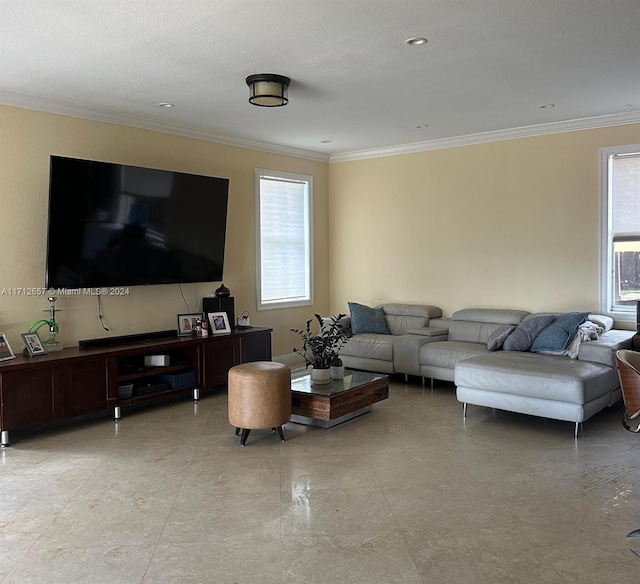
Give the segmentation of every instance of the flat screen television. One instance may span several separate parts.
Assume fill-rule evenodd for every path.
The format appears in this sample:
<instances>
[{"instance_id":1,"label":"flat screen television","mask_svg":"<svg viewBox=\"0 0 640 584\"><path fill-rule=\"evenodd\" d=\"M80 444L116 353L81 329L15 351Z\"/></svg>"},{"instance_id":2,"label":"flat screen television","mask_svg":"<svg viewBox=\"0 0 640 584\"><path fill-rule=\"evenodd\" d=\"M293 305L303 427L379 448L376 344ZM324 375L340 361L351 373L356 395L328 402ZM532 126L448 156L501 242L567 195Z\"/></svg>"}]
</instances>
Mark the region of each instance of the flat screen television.
<instances>
[{"instance_id":1,"label":"flat screen television","mask_svg":"<svg viewBox=\"0 0 640 584\"><path fill-rule=\"evenodd\" d=\"M50 288L90 288L221 281L223 274L229 179L57 156L50 157L49 215L46 265L46 286Z\"/></svg>"}]
</instances>

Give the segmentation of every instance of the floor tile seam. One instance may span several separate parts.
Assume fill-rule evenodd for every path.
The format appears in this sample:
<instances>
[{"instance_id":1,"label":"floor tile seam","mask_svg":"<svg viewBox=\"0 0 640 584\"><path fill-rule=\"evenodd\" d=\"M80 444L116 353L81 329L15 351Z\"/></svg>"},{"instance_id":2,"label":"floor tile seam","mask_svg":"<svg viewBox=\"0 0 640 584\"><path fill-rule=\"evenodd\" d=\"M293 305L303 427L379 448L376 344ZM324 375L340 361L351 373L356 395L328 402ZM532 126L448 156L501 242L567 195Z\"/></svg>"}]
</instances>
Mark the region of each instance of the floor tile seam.
<instances>
[{"instance_id":1,"label":"floor tile seam","mask_svg":"<svg viewBox=\"0 0 640 584\"><path fill-rule=\"evenodd\" d=\"M412 553L405 534L407 530L402 529L398 528L398 533L401 539L408 555L411 560L411 562L415 569L416 573L420 579L423 584L430 584L429 580L426 579L426 576L423 576L414 557L414 554Z\"/></svg>"},{"instance_id":2,"label":"floor tile seam","mask_svg":"<svg viewBox=\"0 0 640 584\"><path fill-rule=\"evenodd\" d=\"M41 532L39 536L35 539L27 551L34 549L37 544L57 519L58 519L77 497L82 488L86 485L97 472L100 467L104 464L105 458L103 457L101 461L84 480L77 487L73 493L68 498L67 502L56 512L54 514L53 518Z\"/></svg>"},{"instance_id":3,"label":"floor tile seam","mask_svg":"<svg viewBox=\"0 0 640 584\"><path fill-rule=\"evenodd\" d=\"M25 557L35 544L35 541L29 548L25 549L18 560L16 560L11 568L3 578L0 582L0 584L4 583L24 559Z\"/></svg>"},{"instance_id":4,"label":"floor tile seam","mask_svg":"<svg viewBox=\"0 0 640 584\"><path fill-rule=\"evenodd\" d=\"M187 476L187 472L183 472L180 484L177 490L162 526L158 531L157 537L155 543L152 544L153 548L148 561L141 578L140 584L144 582L154 557L155 557L159 545L177 501L181 493ZM204 433L204 429L207 425L203 423L203 427L196 445L191 451L191 455L186 466L187 469L193 462L196 453L203 439Z\"/></svg>"},{"instance_id":5,"label":"floor tile seam","mask_svg":"<svg viewBox=\"0 0 640 584\"><path fill-rule=\"evenodd\" d=\"M371 453L365 452L364 457L371 472L376 479L376 487L383 491L384 487L384 483L382 481L380 476L376 470L376 468L373 463L371 459ZM385 495L385 500L388 506L389 505L387 500Z\"/></svg>"},{"instance_id":6,"label":"floor tile seam","mask_svg":"<svg viewBox=\"0 0 640 584\"><path fill-rule=\"evenodd\" d=\"M409 556L412 557L409 552L408 547L406 541L402 535L400 526L398 522L398 519L396 515L393 510L393 508L390 503L384 486L380 484L380 490L383 497L388 510L393 520L396 529L402 538L403 543L407 549L407 553L409 553ZM413 557L412 560L413 563Z\"/></svg>"},{"instance_id":7,"label":"floor tile seam","mask_svg":"<svg viewBox=\"0 0 640 584\"><path fill-rule=\"evenodd\" d=\"M551 561L548 559L540 552L535 549L535 540L527 538L527 541L529 545L528 553L531 554L532 558L538 566L544 566L558 577L560 581L566 584L574 584L574 580L569 580L559 570L555 568ZM468 531L468 527L463 526L453 527L443 530L443 534L450 535L458 532L465 533ZM410 529L401 529L401 535L406 542L405 535L408 535L415 530ZM488 530L496 528L502 528L507 529L514 526L510 524L508 525L492 525ZM413 561L413 556L409 550L409 554ZM425 584L429 584L429 582L423 580Z\"/></svg>"}]
</instances>

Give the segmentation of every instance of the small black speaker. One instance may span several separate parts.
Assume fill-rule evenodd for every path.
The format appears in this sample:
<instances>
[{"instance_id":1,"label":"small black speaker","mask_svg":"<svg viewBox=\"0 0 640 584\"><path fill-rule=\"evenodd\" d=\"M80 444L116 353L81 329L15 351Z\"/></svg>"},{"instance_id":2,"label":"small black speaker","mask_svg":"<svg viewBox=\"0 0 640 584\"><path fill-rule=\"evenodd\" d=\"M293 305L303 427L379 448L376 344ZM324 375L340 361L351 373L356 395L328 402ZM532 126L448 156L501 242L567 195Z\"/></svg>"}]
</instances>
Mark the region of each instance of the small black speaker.
<instances>
[{"instance_id":1,"label":"small black speaker","mask_svg":"<svg viewBox=\"0 0 640 584\"><path fill-rule=\"evenodd\" d=\"M225 312L227 315L231 329L236 329L235 314L235 306L234 297L228 296L230 297L204 297L202 303L203 311L206 317L210 312Z\"/></svg>"}]
</instances>

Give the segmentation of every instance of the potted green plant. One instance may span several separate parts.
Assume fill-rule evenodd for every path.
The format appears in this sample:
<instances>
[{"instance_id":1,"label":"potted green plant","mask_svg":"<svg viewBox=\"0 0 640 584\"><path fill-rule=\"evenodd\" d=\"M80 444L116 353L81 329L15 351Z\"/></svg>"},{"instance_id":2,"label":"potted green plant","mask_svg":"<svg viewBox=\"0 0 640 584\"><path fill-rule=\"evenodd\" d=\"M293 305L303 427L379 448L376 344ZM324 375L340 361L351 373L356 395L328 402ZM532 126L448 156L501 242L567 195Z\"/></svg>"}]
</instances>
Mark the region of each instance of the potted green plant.
<instances>
[{"instance_id":1,"label":"potted green plant","mask_svg":"<svg viewBox=\"0 0 640 584\"><path fill-rule=\"evenodd\" d=\"M328 383L331 379L331 365L338 356L339 351L350 337L349 331L341 325L341 320L346 314L341 314L323 319L320 315L314 314L318 327L318 333L311 330L311 326L315 319L308 319L305 329L291 329L291 331L299 335L302 341L301 349L297 347L292 350L305 359L306 367L312 367L312 380L316 383Z\"/></svg>"}]
</instances>

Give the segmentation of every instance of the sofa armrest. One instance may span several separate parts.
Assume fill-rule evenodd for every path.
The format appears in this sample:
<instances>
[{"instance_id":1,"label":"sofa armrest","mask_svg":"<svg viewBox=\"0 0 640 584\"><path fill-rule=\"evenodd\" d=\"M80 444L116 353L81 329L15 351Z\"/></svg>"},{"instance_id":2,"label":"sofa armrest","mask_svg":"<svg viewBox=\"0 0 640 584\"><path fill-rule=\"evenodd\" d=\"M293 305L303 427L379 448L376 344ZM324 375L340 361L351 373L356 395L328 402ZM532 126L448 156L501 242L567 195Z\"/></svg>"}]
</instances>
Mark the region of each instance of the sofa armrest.
<instances>
[{"instance_id":1,"label":"sofa armrest","mask_svg":"<svg viewBox=\"0 0 640 584\"><path fill-rule=\"evenodd\" d=\"M422 347L428 344L446 340L447 336L447 329L438 329L445 332L443 333L431 336L409 333L397 336L394 340L393 347L394 371L398 373L421 376L421 369L419 356ZM424 327L424 329L414 329L420 331L424 331L434 327Z\"/></svg>"},{"instance_id":2,"label":"sofa armrest","mask_svg":"<svg viewBox=\"0 0 640 584\"><path fill-rule=\"evenodd\" d=\"M631 340L636 332L629 330L612 329L601 335L597 340L589 341L585 341L580 344L578 356L578 360L589 361L606 365L616 370L615 352L620 349L631 348Z\"/></svg>"},{"instance_id":3,"label":"sofa armrest","mask_svg":"<svg viewBox=\"0 0 640 584\"><path fill-rule=\"evenodd\" d=\"M417 329L412 329L407 331L407 334L417 335L421 336L430 337L443 337L448 335L448 329L444 328L436 327L424 327ZM444 340L443 338L438 340Z\"/></svg>"}]
</instances>

